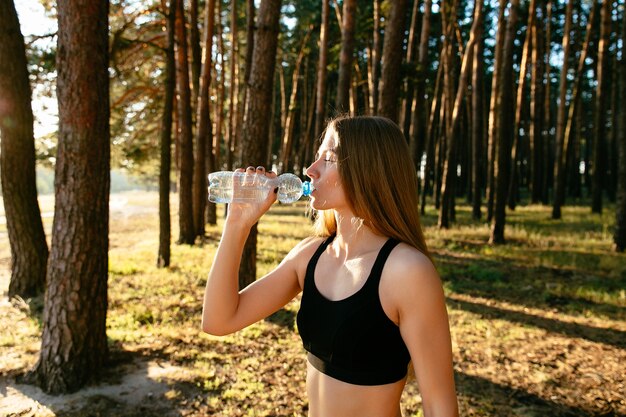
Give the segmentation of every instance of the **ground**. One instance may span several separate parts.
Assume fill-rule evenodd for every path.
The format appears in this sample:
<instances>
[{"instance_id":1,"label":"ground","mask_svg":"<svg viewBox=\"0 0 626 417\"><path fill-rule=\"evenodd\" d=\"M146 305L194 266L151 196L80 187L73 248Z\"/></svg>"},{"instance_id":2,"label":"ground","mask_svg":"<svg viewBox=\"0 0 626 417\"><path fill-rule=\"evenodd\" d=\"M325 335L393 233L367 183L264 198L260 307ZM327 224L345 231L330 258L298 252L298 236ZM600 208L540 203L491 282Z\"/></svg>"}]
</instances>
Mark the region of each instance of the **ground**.
<instances>
[{"instance_id":1,"label":"ground","mask_svg":"<svg viewBox=\"0 0 626 417\"><path fill-rule=\"evenodd\" d=\"M462 416L626 416L626 255L611 252L612 213L608 209L603 216L592 216L586 206L565 207L563 221L551 221L548 207L523 206L508 214L507 246L487 246L489 227L484 221L471 221L469 207L458 205L458 224L449 230L437 230L434 208L424 216L425 233L444 283L452 334L457 388ZM0 416L306 416L307 409L305 390L305 359L295 324L298 298L266 320L228 337L212 337L201 333L199 323L203 287L218 239L221 225L207 227L207 238L194 247L172 245L172 266L165 270L156 268L158 221L156 193L138 192L112 195L109 264L109 310L107 328L111 353L105 372L78 392L61 396L48 396L35 387L19 383L20 377L36 363L40 344L42 299L7 301L10 254L2 210L0 216ZM309 233L304 205L276 206L260 223L258 276L275 266L295 243ZM405 417L421 415L417 382L409 381L401 403ZM45 196L40 202L48 234L50 229L53 201ZM177 239L176 219L173 215L173 242ZM176 196L171 197L175 215Z\"/></svg>"}]
</instances>

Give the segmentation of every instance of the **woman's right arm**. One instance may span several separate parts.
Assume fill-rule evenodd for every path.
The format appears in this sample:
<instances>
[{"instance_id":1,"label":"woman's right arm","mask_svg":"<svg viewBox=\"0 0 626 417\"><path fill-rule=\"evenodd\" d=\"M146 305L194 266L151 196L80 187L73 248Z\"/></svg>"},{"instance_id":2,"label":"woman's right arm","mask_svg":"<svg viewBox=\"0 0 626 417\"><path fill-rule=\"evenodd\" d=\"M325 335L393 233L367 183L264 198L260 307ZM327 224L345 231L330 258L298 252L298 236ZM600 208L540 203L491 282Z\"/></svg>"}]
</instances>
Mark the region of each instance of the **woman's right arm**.
<instances>
[{"instance_id":1,"label":"woman's right arm","mask_svg":"<svg viewBox=\"0 0 626 417\"><path fill-rule=\"evenodd\" d=\"M203 331L215 335L225 335L241 329L272 314L290 301L301 291L298 279L298 263L304 242L296 246L285 258L277 268L261 279L257 280L240 292L238 286L238 273L245 243L251 228L268 209L277 198L272 192L262 204L231 204L214 261L209 274L205 290L203 307L202 324ZM276 175L270 172L267 177Z\"/></svg>"}]
</instances>

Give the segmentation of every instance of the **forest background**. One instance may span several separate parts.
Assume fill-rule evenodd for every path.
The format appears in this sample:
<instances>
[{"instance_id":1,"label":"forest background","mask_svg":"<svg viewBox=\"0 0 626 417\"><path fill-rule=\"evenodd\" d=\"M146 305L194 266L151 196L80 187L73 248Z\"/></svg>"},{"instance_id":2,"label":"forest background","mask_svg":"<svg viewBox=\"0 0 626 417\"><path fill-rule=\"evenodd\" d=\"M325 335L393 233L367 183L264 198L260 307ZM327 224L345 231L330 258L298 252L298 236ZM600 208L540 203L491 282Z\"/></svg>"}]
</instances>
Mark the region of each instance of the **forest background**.
<instances>
[{"instance_id":1,"label":"forest background","mask_svg":"<svg viewBox=\"0 0 626 417\"><path fill-rule=\"evenodd\" d=\"M623 374L626 288L626 189L625 20L624 1L362 1L140 1L41 1L48 15L59 20L57 32L24 38L12 0L0 3L0 89L1 167L6 235L10 249L6 315L35 325L25 338L35 337L42 345L27 356L22 337L7 335L1 347L24 354L21 360L3 367L3 381L31 382L52 395L75 391L94 381L121 352L141 352L154 359L156 351L181 366L189 363L170 352L171 340L145 347L135 337L111 336L129 327L119 323L120 283L111 277L133 277L138 286L152 274L165 274L173 291L190 272L184 267L204 248L212 253L220 224L215 205L207 204L206 173L246 165L263 165L300 175L311 161L326 118L339 113L385 115L398 123L407 138L419 177L422 214L450 301L453 332L467 336L454 341L462 406L473 415L605 415L625 415ZM202 342L218 356L198 359L211 369L190 379L206 397L193 412L260 415L289 415L307 410L300 391L297 402L273 413L254 406L254 388L250 399L237 396L229 368L248 344L265 341L293 334L292 307L260 327L250 340L239 337L222 352L211 338ZM113 203L111 168L124 170L159 192L142 198L158 207L158 218L119 231ZM287 249L277 243L265 247L262 222L247 242L239 279L243 288ZM143 254L131 268L116 267L116 246L134 254L132 232L137 226L159 231L151 270ZM58 130L35 138L32 105L41 95L58 99ZM55 171L53 224L43 221L37 197L36 167ZM168 316L150 308L131 314L135 332L167 328ZM267 225L268 235L306 236L307 217L281 207L275 216L302 229L294 235ZM178 300L178 326L192 325L198 302ZM537 346L546 334L550 346L506 356L511 346ZM162 394L179 408L189 392L174 389ZM474 319L465 313L483 317L488 338L480 328L463 326ZM466 348L469 339L486 351L487 359ZM507 343L495 342L489 335L495 328ZM479 364L494 371L477 379ZM407 413L417 413L416 403L408 402ZM493 393L487 399L475 394L485 389ZM218 409L215 398L226 402Z\"/></svg>"}]
</instances>

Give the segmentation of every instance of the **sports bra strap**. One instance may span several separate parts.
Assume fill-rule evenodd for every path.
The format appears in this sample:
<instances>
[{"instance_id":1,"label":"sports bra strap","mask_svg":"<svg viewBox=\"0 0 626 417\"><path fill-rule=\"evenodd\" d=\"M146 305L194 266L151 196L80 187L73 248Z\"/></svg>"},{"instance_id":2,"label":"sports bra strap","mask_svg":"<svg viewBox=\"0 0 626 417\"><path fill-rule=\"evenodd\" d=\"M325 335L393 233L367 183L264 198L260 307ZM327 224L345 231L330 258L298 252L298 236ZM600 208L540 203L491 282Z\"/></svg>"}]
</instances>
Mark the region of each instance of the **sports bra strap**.
<instances>
[{"instance_id":1,"label":"sports bra strap","mask_svg":"<svg viewBox=\"0 0 626 417\"><path fill-rule=\"evenodd\" d=\"M392 238L389 238L380 250L373 266L370 273L369 278L364 287L369 287L378 292L378 288L384 266L388 257L393 249L401 242Z\"/></svg>"},{"instance_id":2,"label":"sports bra strap","mask_svg":"<svg viewBox=\"0 0 626 417\"><path fill-rule=\"evenodd\" d=\"M307 282L313 279L315 268L318 261L320 257L323 253L328 245L334 240L336 234L332 234L323 241L309 261L307 266L304 284L305 288L308 285Z\"/></svg>"}]
</instances>

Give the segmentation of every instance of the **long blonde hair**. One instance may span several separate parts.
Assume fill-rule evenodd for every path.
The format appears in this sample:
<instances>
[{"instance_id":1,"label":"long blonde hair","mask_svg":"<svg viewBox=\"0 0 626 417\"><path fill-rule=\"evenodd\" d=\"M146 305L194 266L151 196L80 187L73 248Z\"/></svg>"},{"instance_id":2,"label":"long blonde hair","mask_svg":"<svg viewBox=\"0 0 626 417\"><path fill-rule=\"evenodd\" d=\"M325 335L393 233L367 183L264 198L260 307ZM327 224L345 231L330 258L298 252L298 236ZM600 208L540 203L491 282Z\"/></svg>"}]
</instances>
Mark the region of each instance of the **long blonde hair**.
<instances>
[{"instance_id":1,"label":"long blonde hair","mask_svg":"<svg viewBox=\"0 0 626 417\"><path fill-rule=\"evenodd\" d=\"M418 205L417 175L405 137L396 124L387 118L372 116L340 116L327 123L326 131L333 130L336 134L336 152L339 173L345 193L355 215L376 233L384 236L391 237L411 245L430 258L421 227ZM318 214L313 230L317 236L327 236L336 233L337 225L333 210L322 210Z\"/></svg>"}]
</instances>

